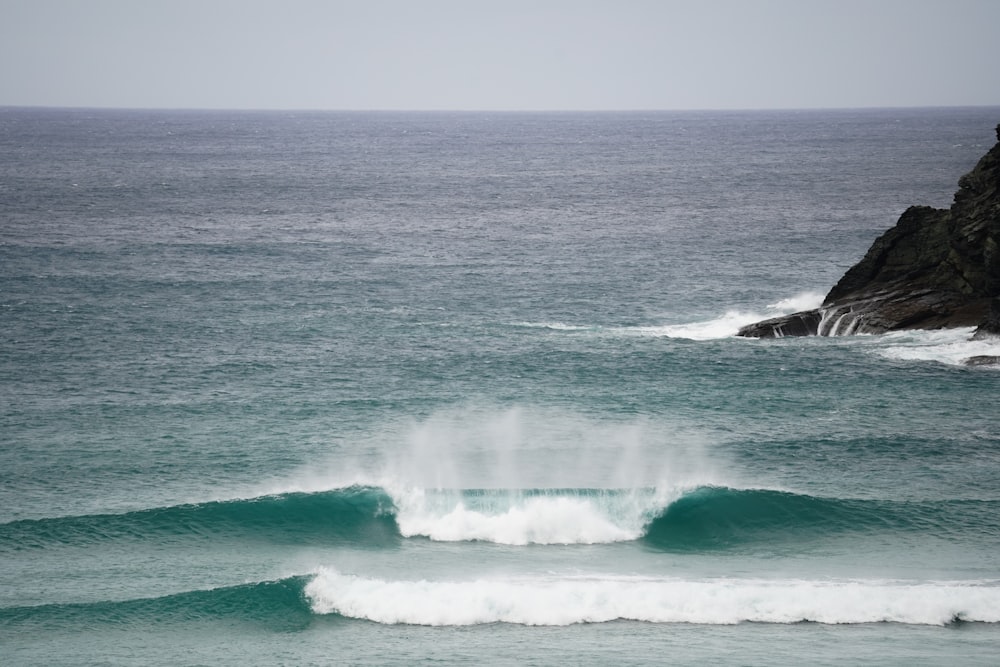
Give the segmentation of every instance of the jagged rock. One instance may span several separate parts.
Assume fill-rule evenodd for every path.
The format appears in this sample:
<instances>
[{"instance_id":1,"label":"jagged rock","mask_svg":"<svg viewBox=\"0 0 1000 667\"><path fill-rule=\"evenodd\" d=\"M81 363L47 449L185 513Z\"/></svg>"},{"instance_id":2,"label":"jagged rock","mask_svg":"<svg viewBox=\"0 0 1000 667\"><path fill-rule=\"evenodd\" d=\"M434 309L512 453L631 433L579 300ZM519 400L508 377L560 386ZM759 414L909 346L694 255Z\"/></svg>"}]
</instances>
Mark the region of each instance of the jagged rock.
<instances>
[{"instance_id":1,"label":"jagged rock","mask_svg":"<svg viewBox=\"0 0 1000 667\"><path fill-rule=\"evenodd\" d=\"M1000 365L1000 356L986 355L980 355L967 358L962 363L967 366L996 366Z\"/></svg>"},{"instance_id":2,"label":"jagged rock","mask_svg":"<svg viewBox=\"0 0 1000 667\"><path fill-rule=\"evenodd\" d=\"M1000 335L1000 128L998 124L997 131L998 143L982 158L973 170L961 177L952 206L946 210L914 205L904 212L895 226L876 239L862 260L848 270L828 294L820 308L752 324L742 328L737 335L751 337L768 337L862 333L880 333L903 329L979 326L976 336Z\"/></svg>"},{"instance_id":3,"label":"jagged rock","mask_svg":"<svg viewBox=\"0 0 1000 667\"><path fill-rule=\"evenodd\" d=\"M973 336L974 341L997 336L1000 336L1000 298L994 298L991 302L989 311L986 316L980 324Z\"/></svg>"},{"instance_id":4,"label":"jagged rock","mask_svg":"<svg viewBox=\"0 0 1000 667\"><path fill-rule=\"evenodd\" d=\"M754 324L748 325L740 329L740 336L761 338L774 337L815 335L820 319L820 311L807 311L801 313L769 319Z\"/></svg>"}]
</instances>

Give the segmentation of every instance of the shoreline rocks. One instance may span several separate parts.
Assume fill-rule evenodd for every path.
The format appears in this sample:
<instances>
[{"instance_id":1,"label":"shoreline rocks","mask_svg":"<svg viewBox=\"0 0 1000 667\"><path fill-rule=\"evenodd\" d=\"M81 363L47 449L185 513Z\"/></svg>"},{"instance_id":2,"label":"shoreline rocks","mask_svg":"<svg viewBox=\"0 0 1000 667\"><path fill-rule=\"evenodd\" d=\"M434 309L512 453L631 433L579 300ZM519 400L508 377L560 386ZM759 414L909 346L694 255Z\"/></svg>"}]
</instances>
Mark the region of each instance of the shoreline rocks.
<instances>
[{"instance_id":1,"label":"shoreline rocks","mask_svg":"<svg viewBox=\"0 0 1000 667\"><path fill-rule=\"evenodd\" d=\"M847 335L857 333L882 333L905 329L929 329L978 326L975 336L1000 335L1000 125L997 126L997 143L972 170L959 179L959 188L949 209L937 209L926 206L912 206L903 213L896 225L876 239L861 261L849 269L827 295L821 308L762 321L740 328L738 336L761 338L816 335Z\"/></svg>"},{"instance_id":2,"label":"shoreline rocks","mask_svg":"<svg viewBox=\"0 0 1000 667\"><path fill-rule=\"evenodd\" d=\"M966 366L974 367L981 366L1000 366L1000 356L990 355L980 355L967 358L962 362Z\"/></svg>"}]
</instances>

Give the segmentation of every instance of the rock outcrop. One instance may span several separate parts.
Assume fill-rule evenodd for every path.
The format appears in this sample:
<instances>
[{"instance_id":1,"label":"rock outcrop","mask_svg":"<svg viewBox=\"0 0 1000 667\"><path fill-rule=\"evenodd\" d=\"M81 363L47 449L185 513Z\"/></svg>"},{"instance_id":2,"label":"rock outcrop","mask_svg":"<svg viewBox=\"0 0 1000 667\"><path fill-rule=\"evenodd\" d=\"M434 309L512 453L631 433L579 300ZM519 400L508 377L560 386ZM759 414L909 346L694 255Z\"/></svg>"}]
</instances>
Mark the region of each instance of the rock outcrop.
<instances>
[{"instance_id":1,"label":"rock outcrop","mask_svg":"<svg viewBox=\"0 0 1000 667\"><path fill-rule=\"evenodd\" d=\"M895 226L877 239L862 260L852 267L831 290L819 309L766 320L742 328L737 335L749 337L770 337L816 335L843 335L855 333L881 333L903 329L930 329L950 327L978 326L976 336L1000 335L1000 128L998 124L997 133L998 143L981 159L974 169L959 180L959 188L949 210L914 205L904 212Z\"/></svg>"},{"instance_id":2,"label":"rock outcrop","mask_svg":"<svg viewBox=\"0 0 1000 667\"><path fill-rule=\"evenodd\" d=\"M978 366L1000 366L1000 356L992 355L979 355L977 356L970 357L962 361L964 365L973 367Z\"/></svg>"}]
</instances>

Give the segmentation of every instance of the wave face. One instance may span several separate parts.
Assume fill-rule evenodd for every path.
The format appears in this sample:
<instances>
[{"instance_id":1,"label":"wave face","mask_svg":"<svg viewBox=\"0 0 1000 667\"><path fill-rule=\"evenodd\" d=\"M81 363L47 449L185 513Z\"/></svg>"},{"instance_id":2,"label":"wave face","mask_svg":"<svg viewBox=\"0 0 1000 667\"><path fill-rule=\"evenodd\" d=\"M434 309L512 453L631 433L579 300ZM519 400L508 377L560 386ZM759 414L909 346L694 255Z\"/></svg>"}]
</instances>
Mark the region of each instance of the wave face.
<instances>
[{"instance_id":1,"label":"wave face","mask_svg":"<svg viewBox=\"0 0 1000 667\"><path fill-rule=\"evenodd\" d=\"M537 544L590 544L642 540L648 545L668 551L701 551L769 543L778 540L787 544L836 534L910 532L946 537L969 526L1000 536L1000 502L965 500L906 502L880 500L827 498L776 490L702 486L690 490L667 492L653 488L624 490L606 489L566 489L431 491L420 489L393 493L400 532L405 537L427 537L436 541L483 541L514 545Z\"/></svg>"},{"instance_id":2,"label":"wave face","mask_svg":"<svg viewBox=\"0 0 1000 667\"><path fill-rule=\"evenodd\" d=\"M109 514L17 521L0 525L0 550L36 549L62 545L77 545L116 540L159 541L202 539L217 541L265 541L295 543L347 541L378 546L399 538L393 514L394 508L391 498L378 488L359 486L317 493L291 493L247 499L217 501L144 510L119 514Z\"/></svg>"},{"instance_id":3,"label":"wave face","mask_svg":"<svg viewBox=\"0 0 1000 667\"><path fill-rule=\"evenodd\" d=\"M914 583L879 581L724 580L686 581L617 577L531 578L511 580L438 581L391 581L347 575L328 569L320 571L304 588L314 612L383 623L442 626L511 623L530 625L563 625L628 620L664 623L734 624L743 622L796 623L805 621L832 624L890 622L941 626L956 621L1000 622L1000 586L995 582L967 583Z\"/></svg>"},{"instance_id":4,"label":"wave face","mask_svg":"<svg viewBox=\"0 0 1000 667\"><path fill-rule=\"evenodd\" d=\"M331 616L394 625L463 626L504 623L532 626L557 626L627 620L655 623L685 623L729 625L747 622L784 624L806 622L829 624L898 623L941 626L957 622L1000 623L1000 581L954 582L916 582L877 580L712 579L695 581L605 575L558 577L530 577L465 581L387 580L344 574L328 567L311 574L213 589L188 591L160 597L72 604L51 604L0 609L0 630L7 632L79 631L214 621L243 624L278 632L304 631L317 616Z\"/></svg>"},{"instance_id":5,"label":"wave face","mask_svg":"<svg viewBox=\"0 0 1000 667\"><path fill-rule=\"evenodd\" d=\"M882 533L918 531L924 534L944 537L972 526L1000 538L1000 522L996 519L1000 503L990 501L960 500L913 502L825 498L774 490L702 487L684 495L665 509L647 528L644 539L652 545L669 550L691 551L732 547L752 543L801 541L846 533Z\"/></svg>"},{"instance_id":6,"label":"wave face","mask_svg":"<svg viewBox=\"0 0 1000 667\"><path fill-rule=\"evenodd\" d=\"M273 631L291 631L305 629L313 615L303 593L308 577L290 577L282 580L258 582L216 589L188 591L162 597L74 604L51 604L0 609L0 628L13 631L89 630L107 626L119 627L124 626L172 624L210 620L226 620L262 625Z\"/></svg>"},{"instance_id":7,"label":"wave face","mask_svg":"<svg viewBox=\"0 0 1000 667\"><path fill-rule=\"evenodd\" d=\"M199 539L265 541L283 543L348 543L379 548L405 537L422 537L437 541L481 541L512 545L541 544L591 544L634 540L640 538L644 528L664 503L653 488L627 491L594 489L462 490L433 490L410 488L388 491L377 487L359 486L315 493L292 493L144 510L136 512L17 521L0 525L0 550L22 550L64 545L77 545L116 540L163 541Z\"/></svg>"},{"instance_id":8,"label":"wave face","mask_svg":"<svg viewBox=\"0 0 1000 667\"><path fill-rule=\"evenodd\" d=\"M653 488L629 489L486 489L440 490L413 488L388 490L368 485L311 493L295 493L158 508L126 513L17 521L0 525L0 553L118 541L134 541L162 544L178 541L204 540L222 544L229 542L266 542L282 544L345 544L365 548L385 548L405 538L423 538L444 542L486 542L516 546L532 544L601 544L642 540L646 545L663 551L696 552L777 543L789 544L838 534L912 532L945 538L974 528L983 537L1000 539L1000 501L964 500L912 502L826 498L775 490L705 486L669 493Z\"/></svg>"}]
</instances>

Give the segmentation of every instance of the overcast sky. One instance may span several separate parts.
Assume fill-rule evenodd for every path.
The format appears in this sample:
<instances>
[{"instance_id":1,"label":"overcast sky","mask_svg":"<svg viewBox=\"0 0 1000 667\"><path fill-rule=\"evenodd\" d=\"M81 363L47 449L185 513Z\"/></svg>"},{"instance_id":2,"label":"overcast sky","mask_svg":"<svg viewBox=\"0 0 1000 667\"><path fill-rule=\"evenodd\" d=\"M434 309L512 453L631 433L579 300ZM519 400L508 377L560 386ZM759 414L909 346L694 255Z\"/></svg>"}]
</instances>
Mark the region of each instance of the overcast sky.
<instances>
[{"instance_id":1,"label":"overcast sky","mask_svg":"<svg viewBox=\"0 0 1000 667\"><path fill-rule=\"evenodd\" d=\"M145 0L0 0L0 105L196 108L336 109L718 109L1000 105L1000 0Z\"/></svg>"}]
</instances>

